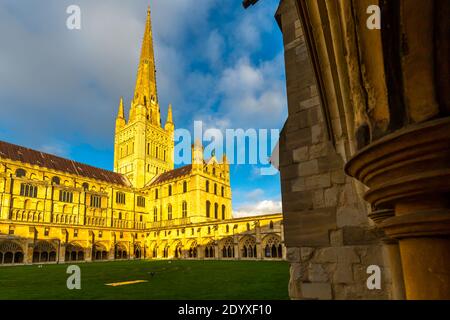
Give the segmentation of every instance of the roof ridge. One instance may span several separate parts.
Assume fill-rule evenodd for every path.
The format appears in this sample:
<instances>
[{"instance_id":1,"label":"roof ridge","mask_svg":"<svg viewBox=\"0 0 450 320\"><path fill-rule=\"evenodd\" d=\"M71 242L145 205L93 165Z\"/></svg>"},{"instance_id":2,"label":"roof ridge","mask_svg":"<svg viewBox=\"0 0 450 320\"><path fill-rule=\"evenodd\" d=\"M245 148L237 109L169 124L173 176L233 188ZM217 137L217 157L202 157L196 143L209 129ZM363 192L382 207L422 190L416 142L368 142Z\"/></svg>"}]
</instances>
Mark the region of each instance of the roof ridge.
<instances>
[{"instance_id":1,"label":"roof ridge","mask_svg":"<svg viewBox=\"0 0 450 320\"><path fill-rule=\"evenodd\" d=\"M33 165L37 165L45 168L94 179L122 185L129 185L127 178L123 175L116 172L77 161L41 151L0 140L0 157L6 158L14 161L18 161ZM5 149L6 153L1 150L7 148L12 148L18 156L16 157L10 155L12 154ZM45 163L47 161L49 161L53 164L50 166ZM28 160L26 154L22 153L28 153ZM68 162L64 164L60 162ZM98 171L96 175L94 171Z\"/></svg>"}]
</instances>

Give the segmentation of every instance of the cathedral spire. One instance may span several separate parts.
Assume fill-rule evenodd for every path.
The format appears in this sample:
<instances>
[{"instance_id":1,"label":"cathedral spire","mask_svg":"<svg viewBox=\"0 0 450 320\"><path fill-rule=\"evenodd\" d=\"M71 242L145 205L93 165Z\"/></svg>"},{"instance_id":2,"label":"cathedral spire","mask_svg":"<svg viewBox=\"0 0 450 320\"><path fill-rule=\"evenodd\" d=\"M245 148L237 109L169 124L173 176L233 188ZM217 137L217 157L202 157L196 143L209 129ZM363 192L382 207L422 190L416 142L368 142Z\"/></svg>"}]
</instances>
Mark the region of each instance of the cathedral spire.
<instances>
[{"instance_id":1,"label":"cathedral spire","mask_svg":"<svg viewBox=\"0 0 450 320\"><path fill-rule=\"evenodd\" d=\"M119 119L123 119L125 118L124 113L123 97L121 97L120 100L118 113L117 118Z\"/></svg>"},{"instance_id":2,"label":"cathedral spire","mask_svg":"<svg viewBox=\"0 0 450 320\"><path fill-rule=\"evenodd\" d=\"M156 81L156 73L154 53L150 6L148 7L146 25L142 45L139 63L134 96L133 102L133 106L141 105L146 107L150 111L151 121L156 124L159 112L157 92Z\"/></svg>"},{"instance_id":3,"label":"cathedral spire","mask_svg":"<svg viewBox=\"0 0 450 320\"><path fill-rule=\"evenodd\" d=\"M171 103L170 105L169 103L168 112L167 119L166 123L173 123L172 107Z\"/></svg>"},{"instance_id":4,"label":"cathedral spire","mask_svg":"<svg viewBox=\"0 0 450 320\"><path fill-rule=\"evenodd\" d=\"M116 120L116 130L118 130L122 128L126 125L126 122L124 112L123 99L121 96L120 100L117 117Z\"/></svg>"},{"instance_id":5,"label":"cathedral spire","mask_svg":"<svg viewBox=\"0 0 450 320\"><path fill-rule=\"evenodd\" d=\"M167 118L165 126L165 129L168 131L173 131L174 129L173 117L172 112L172 106L173 105L169 104Z\"/></svg>"}]
</instances>

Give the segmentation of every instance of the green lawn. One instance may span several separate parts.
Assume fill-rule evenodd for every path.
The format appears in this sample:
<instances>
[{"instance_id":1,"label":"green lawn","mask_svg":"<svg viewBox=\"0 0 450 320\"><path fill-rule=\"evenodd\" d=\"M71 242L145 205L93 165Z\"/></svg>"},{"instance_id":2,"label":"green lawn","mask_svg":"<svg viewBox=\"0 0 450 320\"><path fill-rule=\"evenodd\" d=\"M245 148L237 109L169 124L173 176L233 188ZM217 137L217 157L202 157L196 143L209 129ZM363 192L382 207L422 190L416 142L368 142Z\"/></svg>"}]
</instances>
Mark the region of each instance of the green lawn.
<instances>
[{"instance_id":1,"label":"green lawn","mask_svg":"<svg viewBox=\"0 0 450 320\"><path fill-rule=\"evenodd\" d=\"M66 272L68 265L43 265L41 268L37 266L0 267L0 299L177 299L288 299L288 291L289 267L287 262L247 261L123 261L113 262L83 263L79 265L81 269L81 290L67 290L66 281L69 276ZM104 284L134 280L147 280L149 282L115 287L108 286Z\"/></svg>"}]
</instances>

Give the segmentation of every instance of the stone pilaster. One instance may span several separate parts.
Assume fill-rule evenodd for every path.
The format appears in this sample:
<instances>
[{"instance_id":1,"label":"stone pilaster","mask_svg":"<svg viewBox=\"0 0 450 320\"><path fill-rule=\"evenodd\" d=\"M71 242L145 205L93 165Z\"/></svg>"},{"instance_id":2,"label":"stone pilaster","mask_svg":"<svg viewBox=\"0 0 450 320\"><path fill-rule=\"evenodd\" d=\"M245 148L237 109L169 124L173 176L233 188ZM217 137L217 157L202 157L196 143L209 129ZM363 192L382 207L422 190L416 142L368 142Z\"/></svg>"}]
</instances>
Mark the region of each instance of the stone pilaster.
<instances>
[{"instance_id":1,"label":"stone pilaster","mask_svg":"<svg viewBox=\"0 0 450 320\"><path fill-rule=\"evenodd\" d=\"M383 138L363 149L350 160L346 167L347 172L368 186L369 190L364 198L375 207L394 207L395 216L386 219L379 223L388 236L398 240L407 299L450 299L450 205L448 199L450 188L450 118L443 118L403 129Z\"/></svg>"}]
</instances>

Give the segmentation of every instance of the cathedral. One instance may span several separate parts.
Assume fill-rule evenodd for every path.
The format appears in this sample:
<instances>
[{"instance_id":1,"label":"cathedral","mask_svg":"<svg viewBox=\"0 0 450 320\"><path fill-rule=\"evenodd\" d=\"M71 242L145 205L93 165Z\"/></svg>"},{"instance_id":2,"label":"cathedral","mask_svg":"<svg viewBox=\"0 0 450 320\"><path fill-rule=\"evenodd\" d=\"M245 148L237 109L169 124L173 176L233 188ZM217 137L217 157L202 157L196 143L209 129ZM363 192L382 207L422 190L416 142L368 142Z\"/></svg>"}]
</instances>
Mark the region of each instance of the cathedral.
<instances>
[{"instance_id":1,"label":"cathedral","mask_svg":"<svg viewBox=\"0 0 450 320\"><path fill-rule=\"evenodd\" d=\"M105 260L144 259L238 259L269 260L285 258L282 214L277 214L233 219L229 164L225 155L219 160L213 155L208 159L204 158L204 149L199 141L192 145L192 164L175 169L174 160L174 126L172 105L168 107L167 118L163 126L158 99L150 10L148 11L134 94L127 119L125 115L124 100L120 99L116 121L114 145L114 172L94 167L42 152L0 141L0 264L62 263Z\"/></svg>"}]
</instances>

